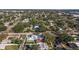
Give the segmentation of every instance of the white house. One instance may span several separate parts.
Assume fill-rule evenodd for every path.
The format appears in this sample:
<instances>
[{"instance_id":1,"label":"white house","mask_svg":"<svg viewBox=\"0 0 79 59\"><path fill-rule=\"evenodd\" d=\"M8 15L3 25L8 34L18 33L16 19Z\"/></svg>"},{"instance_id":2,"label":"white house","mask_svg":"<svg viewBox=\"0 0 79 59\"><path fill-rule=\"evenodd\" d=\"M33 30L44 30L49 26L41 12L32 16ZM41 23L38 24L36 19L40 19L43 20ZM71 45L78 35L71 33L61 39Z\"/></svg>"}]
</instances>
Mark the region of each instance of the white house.
<instances>
[{"instance_id":1,"label":"white house","mask_svg":"<svg viewBox=\"0 0 79 59\"><path fill-rule=\"evenodd\" d=\"M11 22L6 22L5 21L4 26L7 26L8 27L10 23Z\"/></svg>"},{"instance_id":2,"label":"white house","mask_svg":"<svg viewBox=\"0 0 79 59\"><path fill-rule=\"evenodd\" d=\"M28 23L29 22L29 18L24 19L22 22L25 23L25 22Z\"/></svg>"},{"instance_id":3,"label":"white house","mask_svg":"<svg viewBox=\"0 0 79 59\"><path fill-rule=\"evenodd\" d=\"M26 36L28 42L33 42L38 38L37 35L30 35Z\"/></svg>"}]
</instances>

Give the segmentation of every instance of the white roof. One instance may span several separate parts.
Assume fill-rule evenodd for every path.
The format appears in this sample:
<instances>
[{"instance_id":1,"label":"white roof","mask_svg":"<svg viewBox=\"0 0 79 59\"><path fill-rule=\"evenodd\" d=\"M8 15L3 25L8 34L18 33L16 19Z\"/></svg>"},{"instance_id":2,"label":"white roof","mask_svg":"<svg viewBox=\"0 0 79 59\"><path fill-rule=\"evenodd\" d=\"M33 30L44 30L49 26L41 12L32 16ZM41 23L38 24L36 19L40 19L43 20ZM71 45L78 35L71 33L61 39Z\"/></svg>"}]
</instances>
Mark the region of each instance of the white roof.
<instances>
[{"instance_id":1,"label":"white roof","mask_svg":"<svg viewBox=\"0 0 79 59\"><path fill-rule=\"evenodd\" d=\"M39 28L39 26L37 25L33 28Z\"/></svg>"},{"instance_id":2,"label":"white roof","mask_svg":"<svg viewBox=\"0 0 79 59\"><path fill-rule=\"evenodd\" d=\"M29 40L33 41L37 39L37 36L35 35L30 36L32 37L27 36L27 40Z\"/></svg>"}]
</instances>

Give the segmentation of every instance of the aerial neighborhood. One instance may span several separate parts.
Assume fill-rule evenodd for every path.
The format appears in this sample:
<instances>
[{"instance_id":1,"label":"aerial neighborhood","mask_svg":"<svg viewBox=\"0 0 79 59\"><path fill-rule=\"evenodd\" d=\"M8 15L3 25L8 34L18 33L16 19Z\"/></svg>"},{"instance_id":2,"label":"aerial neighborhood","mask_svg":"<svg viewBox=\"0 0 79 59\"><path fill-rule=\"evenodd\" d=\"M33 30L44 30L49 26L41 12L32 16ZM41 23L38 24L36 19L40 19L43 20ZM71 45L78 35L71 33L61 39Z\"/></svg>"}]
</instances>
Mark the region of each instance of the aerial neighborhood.
<instances>
[{"instance_id":1,"label":"aerial neighborhood","mask_svg":"<svg viewBox=\"0 0 79 59\"><path fill-rule=\"evenodd\" d=\"M52 10L48 9L50 10L44 9L46 10L40 9L34 9L36 10L32 9L28 9L24 10L17 9L11 10L6 9L4 10L0 10L0 50L79 50L79 10Z\"/></svg>"}]
</instances>

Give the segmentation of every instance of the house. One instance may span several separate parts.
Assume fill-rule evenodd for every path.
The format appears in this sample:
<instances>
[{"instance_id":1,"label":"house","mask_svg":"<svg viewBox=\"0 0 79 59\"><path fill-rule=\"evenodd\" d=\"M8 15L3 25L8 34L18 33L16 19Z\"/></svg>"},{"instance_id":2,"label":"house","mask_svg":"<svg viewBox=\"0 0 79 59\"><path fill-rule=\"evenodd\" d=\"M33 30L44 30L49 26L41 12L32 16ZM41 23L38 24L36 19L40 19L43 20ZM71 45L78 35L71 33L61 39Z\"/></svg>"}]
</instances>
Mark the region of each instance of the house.
<instances>
[{"instance_id":1,"label":"house","mask_svg":"<svg viewBox=\"0 0 79 59\"><path fill-rule=\"evenodd\" d=\"M75 14L72 15L75 17L79 17L79 15Z\"/></svg>"},{"instance_id":2,"label":"house","mask_svg":"<svg viewBox=\"0 0 79 59\"><path fill-rule=\"evenodd\" d=\"M29 42L29 46L31 42L35 43L36 46L37 44L37 49L46 50L48 49L48 45L44 42L45 40L45 38L43 34L42 33L38 34L32 34L27 36L27 42ZM32 45L33 45L33 44L32 43ZM27 46L27 48L28 48L28 47Z\"/></svg>"},{"instance_id":3,"label":"house","mask_svg":"<svg viewBox=\"0 0 79 59\"><path fill-rule=\"evenodd\" d=\"M37 37L37 42L44 42L45 38L45 36L41 33L37 35L38 39Z\"/></svg>"},{"instance_id":4,"label":"house","mask_svg":"<svg viewBox=\"0 0 79 59\"><path fill-rule=\"evenodd\" d=\"M28 23L29 22L29 18L27 18L22 21L24 23Z\"/></svg>"},{"instance_id":5,"label":"house","mask_svg":"<svg viewBox=\"0 0 79 59\"><path fill-rule=\"evenodd\" d=\"M48 50L48 45L46 43L40 42L38 44L37 42L38 48L38 49L43 50Z\"/></svg>"},{"instance_id":6,"label":"house","mask_svg":"<svg viewBox=\"0 0 79 59\"><path fill-rule=\"evenodd\" d=\"M8 27L10 23L11 22L6 22L5 21L4 26Z\"/></svg>"},{"instance_id":7,"label":"house","mask_svg":"<svg viewBox=\"0 0 79 59\"><path fill-rule=\"evenodd\" d=\"M37 39L37 35L32 35L34 34L26 36L27 40L27 42L33 42Z\"/></svg>"},{"instance_id":8,"label":"house","mask_svg":"<svg viewBox=\"0 0 79 59\"><path fill-rule=\"evenodd\" d=\"M28 41L30 41L35 42L33 41L40 42L44 42L45 38L45 36L41 33L36 35L34 34L28 35L26 36L27 40Z\"/></svg>"}]
</instances>

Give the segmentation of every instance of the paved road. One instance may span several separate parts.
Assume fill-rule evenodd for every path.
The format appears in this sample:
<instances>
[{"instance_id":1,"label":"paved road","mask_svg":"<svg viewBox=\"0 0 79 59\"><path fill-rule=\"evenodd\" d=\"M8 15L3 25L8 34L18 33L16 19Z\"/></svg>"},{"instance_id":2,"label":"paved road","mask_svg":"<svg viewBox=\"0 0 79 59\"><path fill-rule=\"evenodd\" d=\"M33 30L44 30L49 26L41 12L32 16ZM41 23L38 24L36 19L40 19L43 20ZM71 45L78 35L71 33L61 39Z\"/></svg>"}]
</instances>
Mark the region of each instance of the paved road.
<instances>
[{"instance_id":1,"label":"paved road","mask_svg":"<svg viewBox=\"0 0 79 59\"><path fill-rule=\"evenodd\" d=\"M7 32L9 32L13 27L19 23L19 21L16 22L12 25L10 27L9 25L6 31Z\"/></svg>"}]
</instances>

